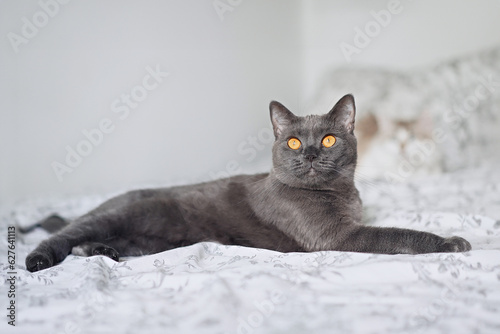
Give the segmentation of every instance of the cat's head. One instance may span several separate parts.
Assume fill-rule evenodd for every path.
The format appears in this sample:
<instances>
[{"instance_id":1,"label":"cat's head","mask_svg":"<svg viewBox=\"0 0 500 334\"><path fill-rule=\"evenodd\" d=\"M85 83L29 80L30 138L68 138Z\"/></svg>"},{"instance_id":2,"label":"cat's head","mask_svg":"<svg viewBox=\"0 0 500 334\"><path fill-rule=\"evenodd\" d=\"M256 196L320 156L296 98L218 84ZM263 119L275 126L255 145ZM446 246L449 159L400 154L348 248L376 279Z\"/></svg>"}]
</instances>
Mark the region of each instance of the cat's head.
<instances>
[{"instance_id":1,"label":"cat's head","mask_svg":"<svg viewBox=\"0 0 500 334\"><path fill-rule=\"evenodd\" d=\"M322 115L313 115L301 117L295 115L281 104L275 101L270 103L270 111L275 137L273 148L273 172L280 182L293 187L309 189L331 189L335 180L343 180L352 181L357 159L357 143L354 134L355 107L353 95L345 95L335 105L329 113Z\"/></svg>"}]
</instances>

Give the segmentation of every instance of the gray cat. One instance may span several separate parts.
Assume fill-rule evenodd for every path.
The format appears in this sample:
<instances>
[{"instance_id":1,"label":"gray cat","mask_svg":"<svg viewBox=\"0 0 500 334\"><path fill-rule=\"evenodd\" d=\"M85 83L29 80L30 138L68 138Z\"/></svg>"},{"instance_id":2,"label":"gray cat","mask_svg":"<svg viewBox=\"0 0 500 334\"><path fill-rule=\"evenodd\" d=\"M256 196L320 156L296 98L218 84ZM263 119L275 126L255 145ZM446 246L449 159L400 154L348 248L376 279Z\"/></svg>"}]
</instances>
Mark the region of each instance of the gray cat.
<instances>
[{"instance_id":1,"label":"gray cat","mask_svg":"<svg viewBox=\"0 0 500 334\"><path fill-rule=\"evenodd\" d=\"M283 252L292 252L330 250L394 254L400 253L459 252L471 250L471 244L461 237L444 238L430 233L404 229L365 226L361 224L362 206L359 194L354 184L354 174L357 157L357 142L353 133L355 113L354 97L346 94L326 115L298 117L278 102L271 102L270 110L275 139L272 152L273 166L270 173L266 174L236 176L213 182L171 188L133 191L111 199L92 211L82 216L40 244L26 259L26 268L32 272L50 267L60 262L70 253L86 256L101 254L116 260L121 256L131 256L155 253L204 241L215 241L224 244L263 248Z\"/></svg>"}]
</instances>

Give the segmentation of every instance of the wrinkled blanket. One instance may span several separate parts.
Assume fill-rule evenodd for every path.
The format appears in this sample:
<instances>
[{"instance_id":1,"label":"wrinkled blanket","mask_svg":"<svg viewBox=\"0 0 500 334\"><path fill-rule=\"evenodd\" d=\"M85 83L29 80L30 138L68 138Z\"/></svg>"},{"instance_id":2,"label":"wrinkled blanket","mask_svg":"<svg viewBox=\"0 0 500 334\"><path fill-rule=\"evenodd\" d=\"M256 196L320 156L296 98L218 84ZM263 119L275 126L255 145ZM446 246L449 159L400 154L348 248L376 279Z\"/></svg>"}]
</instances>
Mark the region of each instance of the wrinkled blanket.
<instances>
[{"instance_id":1,"label":"wrinkled blanket","mask_svg":"<svg viewBox=\"0 0 500 334\"><path fill-rule=\"evenodd\" d=\"M3 313L0 330L4 333L315 333L500 333L500 176L498 164L485 164L480 167L444 175L424 177L399 184L382 181L357 180L365 207L366 224L381 226L395 226L429 231L444 236L459 235L471 241L473 250L465 254L380 255L330 251L310 253L281 253L259 249L203 243L142 257L127 258L118 263L101 256L87 258L70 255L62 264L36 273L26 272L24 265L25 256L48 235L41 230L25 235L16 232L16 297L16 327L8 326L8 296L10 272L7 256L7 226L25 226L53 212L68 216L80 215L108 196L82 196L77 198L43 199L23 202L14 207L0 209L1 248L0 264L3 287L1 301Z\"/></svg>"}]
</instances>

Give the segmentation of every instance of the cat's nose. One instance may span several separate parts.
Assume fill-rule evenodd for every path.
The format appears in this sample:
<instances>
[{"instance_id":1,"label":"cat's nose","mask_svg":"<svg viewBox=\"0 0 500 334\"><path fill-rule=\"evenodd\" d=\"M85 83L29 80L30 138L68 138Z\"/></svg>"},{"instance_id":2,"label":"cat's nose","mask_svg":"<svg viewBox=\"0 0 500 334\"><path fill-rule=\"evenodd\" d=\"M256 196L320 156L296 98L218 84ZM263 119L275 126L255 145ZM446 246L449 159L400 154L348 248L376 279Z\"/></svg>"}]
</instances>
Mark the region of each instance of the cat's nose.
<instances>
[{"instance_id":1,"label":"cat's nose","mask_svg":"<svg viewBox=\"0 0 500 334\"><path fill-rule=\"evenodd\" d=\"M311 154L307 155L304 157L311 162L317 158L317 155Z\"/></svg>"},{"instance_id":2,"label":"cat's nose","mask_svg":"<svg viewBox=\"0 0 500 334\"><path fill-rule=\"evenodd\" d=\"M312 163L318 156L319 151L318 150L317 148L313 146L308 146L310 147L305 148L304 154L304 158L310 162Z\"/></svg>"}]
</instances>

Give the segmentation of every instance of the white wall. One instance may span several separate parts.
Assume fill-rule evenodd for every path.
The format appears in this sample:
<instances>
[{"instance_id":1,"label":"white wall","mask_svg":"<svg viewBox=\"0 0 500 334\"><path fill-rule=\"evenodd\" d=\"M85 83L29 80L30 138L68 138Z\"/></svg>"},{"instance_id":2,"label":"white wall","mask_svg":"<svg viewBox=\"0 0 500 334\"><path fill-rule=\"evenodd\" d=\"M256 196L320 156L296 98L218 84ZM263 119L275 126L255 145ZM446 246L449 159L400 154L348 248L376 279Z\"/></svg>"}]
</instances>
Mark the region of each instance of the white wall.
<instances>
[{"instance_id":1,"label":"white wall","mask_svg":"<svg viewBox=\"0 0 500 334\"><path fill-rule=\"evenodd\" d=\"M458 56L500 45L500 0L463 1L449 0L359 0L355 1L343 0L317 0L304 2L304 44L303 42L305 70L303 74L304 96L309 96L315 91L318 80L327 70L337 66L377 66L402 69L421 67ZM390 3L396 3L397 14L391 14L389 22L385 27L379 24L380 31L371 38L368 46L361 48L359 54L353 54L348 61L342 52L340 45L344 42L355 46L356 28L364 32L367 26L376 21L372 12L378 13L394 8Z\"/></svg>"},{"instance_id":2,"label":"white wall","mask_svg":"<svg viewBox=\"0 0 500 334\"><path fill-rule=\"evenodd\" d=\"M211 0L139 1L72 1L59 7L35 36L27 38L16 53L9 39L9 32L22 36L23 19L43 18L39 1L0 1L0 116L0 204L44 195L110 191L147 183L179 183L207 179L226 170L230 160L243 171L267 170L270 162L270 144L263 135L269 127L268 102L275 98L302 115L318 78L329 68L347 64L338 46L343 41L352 42L355 27L371 20L370 11L386 8L387 1L290 1L242 1L220 19ZM352 64L373 64L402 67L414 66L499 43L499 1L401 1L404 9L359 55L353 56ZM114 127L71 173L64 174L60 183L52 166L54 160L65 164L67 145L74 149L86 138L81 131L97 128L103 119L109 119ZM125 119L111 109L113 102L142 83L149 66L169 73ZM253 158L249 136L257 136L257 156ZM50 4L56 0L41 0Z\"/></svg>"},{"instance_id":3,"label":"white wall","mask_svg":"<svg viewBox=\"0 0 500 334\"><path fill-rule=\"evenodd\" d=\"M210 178L209 172L225 171L228 162L234 159L245 169L252 153L239 154L237 148L249 135L257 135L262 128L269 126L268 105L272 98L294 100L300 89L298 25L298 8L281 1L252 3L243 2L221 20L210 1L74 1L60 7L59 12L32 38L15 52L6 35L11 32L21 35L24 17L30 19L41 10L38 1L3 1L0 8L1 36L0 42L2 139L1 144L1 202L48 194L107 191L139 184L156 182L177 183ZM60 183L51 165L54 161L64 163L67 145L74 149L85 137L81 131L96 128L103 119L110 119L115 127L72 173L64 175ZM170 73L123 121L111 108L112 102L142 82L147 66L154 67ZM269 153L261 150L259 157L252 160L253 164L269 157Z\"/></svg>"}]
</instances>

